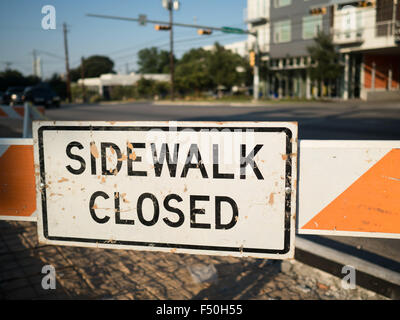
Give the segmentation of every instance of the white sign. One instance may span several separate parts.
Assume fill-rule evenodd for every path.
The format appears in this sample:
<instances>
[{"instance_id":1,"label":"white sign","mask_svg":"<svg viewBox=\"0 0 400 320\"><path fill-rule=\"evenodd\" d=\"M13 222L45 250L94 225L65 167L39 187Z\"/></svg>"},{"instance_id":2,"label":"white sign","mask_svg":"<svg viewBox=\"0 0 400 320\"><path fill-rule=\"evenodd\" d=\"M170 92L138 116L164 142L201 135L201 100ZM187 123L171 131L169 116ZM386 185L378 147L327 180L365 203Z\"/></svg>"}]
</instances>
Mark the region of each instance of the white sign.
<instances>
[{"instance_id":1,"label":"white sign","mask_svg":"<svg viewBox=\"0 0 400 320\"><path fill-rule=\"evenodd\" d=\"M35 164L37 183L40 188L37 199L39 240L44 243L53 244L200 254L243 256L283 259L293 257L294 247L297 152L297 123L241 122L64 122L34 121Z\"/></svg>"}]
</instances>

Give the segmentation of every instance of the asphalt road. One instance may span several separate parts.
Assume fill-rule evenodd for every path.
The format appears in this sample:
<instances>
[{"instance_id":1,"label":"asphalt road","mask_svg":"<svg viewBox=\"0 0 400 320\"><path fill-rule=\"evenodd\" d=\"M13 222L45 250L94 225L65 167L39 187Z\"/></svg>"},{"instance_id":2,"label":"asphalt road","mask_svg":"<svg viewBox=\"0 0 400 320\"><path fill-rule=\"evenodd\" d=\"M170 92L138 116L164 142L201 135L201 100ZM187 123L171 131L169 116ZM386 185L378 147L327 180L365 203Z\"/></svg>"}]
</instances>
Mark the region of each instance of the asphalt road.
<instances>
[{"instance_id":1,"label":"asphalt road","mask_svg":"<svg viewBox=\"0 0 400 320\"><path fill-rule=\"evenodd\" d=\"M257 106L199 105L182 105L139 103L88 105L74 105L64 106L60 109L50 109L45 113L49 118L55 120L96 120L119 121L170 120L193 121L297 121L299 125L299 139L315 139L396 140L400 140L400 103L362 103L357 102L302 103L294 104L276 103L264 106Z\"/></svg>"},{"instance_id":2,"label":"asphalt road","mask_svg":"<svg viewBox=\"0 0 400 320\"><path fill-rule=\"evenodd\" d=\"M262 106L218 105L183 105L162 103L156 104L143 102L139 103L119 103L92 105L64 105L59 109L46 109L46 116L52 120L62 120L77 121L81 120L130 121L174 120L187 121L297 121L299 125L299 139L369 140L400 140L400 103L363 103L358 101L342 102L336 102L287 103L281 102ZM356 255L390 269L399 272L400 268L400 240L365 238L339 237L325 237L309 236L312 240L334 247L351 254ZM21 132L13 122L2 120L0 124L0 136L18 136Z\"/></svg>"}]
</instances>

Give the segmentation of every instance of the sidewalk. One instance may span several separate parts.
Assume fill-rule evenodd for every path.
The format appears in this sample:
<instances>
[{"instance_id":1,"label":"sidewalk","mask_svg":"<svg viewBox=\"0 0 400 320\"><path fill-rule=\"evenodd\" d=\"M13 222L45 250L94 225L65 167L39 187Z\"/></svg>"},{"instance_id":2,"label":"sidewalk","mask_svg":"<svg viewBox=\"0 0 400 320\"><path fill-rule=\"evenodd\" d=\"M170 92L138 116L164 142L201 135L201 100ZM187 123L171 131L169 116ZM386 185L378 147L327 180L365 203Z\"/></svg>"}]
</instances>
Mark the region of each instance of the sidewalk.
<instances>
[{"instance_id":1,"label":"sidewalk","mask_svg":"<svg viewBox=\"0 0 400 320\"><path fill-rule=\"evenodd\" d=\"M153 299L158 300L215 299L242 300L257 299L266 300L273 299L294 300L307 299L325 300L348 299L387 299L360 287L350 290L342 289L340 279L296 261L285 261L256 259L177 254L124 250L99 249L40 245L37 241L36 224L28 222L12 222L0 221L0 299L133 299L138 300ZM56 290L44 290L41 285L42 277L42 267L49 264L56 269ZM192 276L190 268L212 266L216 273L210 282L199 282Z\"/></svg>"}]
</instances>

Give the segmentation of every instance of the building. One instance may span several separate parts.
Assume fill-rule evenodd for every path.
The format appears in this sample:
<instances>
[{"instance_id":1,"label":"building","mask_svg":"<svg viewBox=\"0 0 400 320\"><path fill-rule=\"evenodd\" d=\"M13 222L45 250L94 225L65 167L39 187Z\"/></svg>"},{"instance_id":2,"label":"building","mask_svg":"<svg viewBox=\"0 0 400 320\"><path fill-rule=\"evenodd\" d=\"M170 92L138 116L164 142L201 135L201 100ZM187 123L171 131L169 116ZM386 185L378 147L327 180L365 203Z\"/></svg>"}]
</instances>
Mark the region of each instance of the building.
<instances>
[{"instance_id":1,"label":"building","mask_svg":"<svg viewBox=\"0 0 400 320\"><path fill-rule=\"evenodd\" d=\"M343 75L332 84L333 89L330 94L344 99L353 98L361 98L366 100L379 99L399 99L400 89L400 0L351 1L346 0L247 0L247 21L251 31L257 30L261 60L267 60L269 68L268 76L264 80L266 91L270 96L279 97L289 97L310 98L318 94L319 84L315 83L310 79L308 68L313 63L308 54L307 47L313 45L315 36L321 31L332 36L334 43L340 55L340 62L344 69ZM320 86L320 92L324 92L324 86Z\"/></svg>"},{"instance_id":2,"label":"building","mask_svg":"<svg viewBox=\"0 0 400 320\"><path fill-rule=\"evenodd\" d=\"M310 13L310 9L319 6L328 4L329 0L275 0L271 1L270 12L270 25L271 39L269 57L269 62L270 76L268 80L270 94L276 97L289 97L310 98L316 94L317 84L311 82L307 69L311 63L311 59L308 55L307 47L311 46L314 42L315 37L319 31L329 33L332 20L332 12L328 10L322 14L314 15Z\"/></svg>"},{"instance_id":3,"label":"building","mask_svg":"<svg viewBox=\"0 0 400 320\"><path fill-rule=\"evenodd\" d=\"M109 93L109 89L114 86L128 86L133 85L142 78L149 79L147 80L163 81L167 82L170 81L170 74L141 74L131 73L129 74L103 74L99 77L95 78L87 78L78 80L78 85L84 85L88 90L92 90L98 92L102 97L107 98Z\"/></svg>"},{"instance_id":4,"label":"building","mask_svg":"<svg viewBox=\"0 0 400 320\"><path fill-rule=\"evenodd\" d=\"M249 44L247 40L243 41L239 41L223 45L222 46L227 50L229 50L241 56L242 57L246 57L248 56L249 48ZM202 49L209 51L213 50L215 47L215 45L213 44L211 45L203 46Z\"/></svg>"},{"instance_id":5,"label":"building","mask_svg":"<svg viewBox=\"0 0 400 320\"><path fill-rule=\"evenodd\" d=\"M365 100L384 99L396 99L400 102L400 0L377 0L375 1L330 1L334 14L334 21L332 30L333 38L344 58L345 69L343 83L342 98L361 98Z\"/></svg>"}]
</instances>

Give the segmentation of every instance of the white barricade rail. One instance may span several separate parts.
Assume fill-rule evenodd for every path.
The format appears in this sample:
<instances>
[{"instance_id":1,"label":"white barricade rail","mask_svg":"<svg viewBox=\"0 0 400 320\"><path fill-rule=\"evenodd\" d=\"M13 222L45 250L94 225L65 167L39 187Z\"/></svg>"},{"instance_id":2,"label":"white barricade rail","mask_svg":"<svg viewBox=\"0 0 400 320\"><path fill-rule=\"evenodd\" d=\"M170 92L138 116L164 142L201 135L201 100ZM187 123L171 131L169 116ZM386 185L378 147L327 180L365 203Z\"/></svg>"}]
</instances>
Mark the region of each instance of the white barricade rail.
<instances>
[{"instance_id":1,"label":"white barricade rail","mask_svg":"<svg viewBox=\"0 0 400 320\"><path fill-rule=\"evenodd\" d=\"M16 106L0 105L0 118L20 119L23 120L24 118L25 112L25 105L32 107L28 104L23 105L20 105ZM44 115L45 111L45 108L41 106L35 107L37 106L31 108L36 108L39 112L39 114Z\"/></svg>"},{"instance_id":2,"label":"white barricade rail","mask_svg":"<svg viewBox=\"0 0 400 320\"><path fill-rule=\"evenodd\" d=\"M45 243L113 248L225 255L252 256L284 259L293 256L295 229L293 225L296 206L296 161L297 157L296 128L289 123L175 123L175 131L170 131L171 123L145 122L141 123L113 122L39 122L35 124L35 139L0 139L0 219L34 221L38 218L39 240ZM400 239L400 141L324 141L304 140L299 143L297 234L308 234ZM233 163L223 163L228 157L224 148L238 137L229 128L271 128L252 137L245 133L242 143L245 153L236 155L244 162L244 168ZM218 129L198 141L184 128L199 132L199 128ZM162 128L165 132L151 134L143 129ZM215 163L206 162L207 151ZM176 155L178 160L177 167L171 162ZM180 150L173 142L180 141ZM279 133L273 130L289 128ZM187 146L198 145L194 150Z\"/></svg>"}]
</instances>

